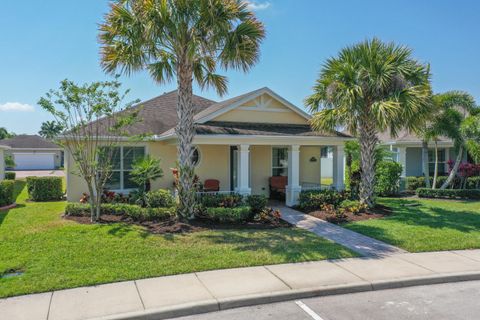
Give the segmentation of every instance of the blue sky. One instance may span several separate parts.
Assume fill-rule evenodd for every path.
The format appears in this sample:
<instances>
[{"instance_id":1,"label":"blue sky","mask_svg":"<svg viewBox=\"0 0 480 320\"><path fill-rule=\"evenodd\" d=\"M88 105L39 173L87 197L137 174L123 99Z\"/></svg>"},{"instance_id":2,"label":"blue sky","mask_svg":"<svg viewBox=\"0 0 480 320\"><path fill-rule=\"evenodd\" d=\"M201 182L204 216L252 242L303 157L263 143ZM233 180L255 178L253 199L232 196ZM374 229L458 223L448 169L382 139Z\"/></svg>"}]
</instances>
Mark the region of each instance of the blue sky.
<instances>
[{"instance_id":1,"label":"blue sky","mask_svg":"<svg viewBox=\"0 0 480 320\"><path fill-rule=\"evenodd\" d=\"M480 88L479 84L480 66L478 58L480 51L480 1L405 1L359 0L343 1L305 0L258 0L253 2L259 18L264 22L267 30L267 37L262 47L261 61L247 74L230 71L226 72L230 81L228 98L266 85L301 108L304 97L308 95L323 62L327 58L335 55L342 47L376 36L386 41L394 41L412 48L417 59L431 64L434 92L441 92L455 89L469 91L480 103ZM108 8L108 1L98 0L24 0L20 1L2 1L0 19L0 126L17 133L37 133L42 122L52 118L35 104L39 98L51 88L57 88L60 81L66 78L82 83L92 81L110 79L102 71L99 65L99 46L97 42L97 28ZM175 83L161 86L155 83L143 72L130 77L122 77L125 88L131 88L130 100L150 98L175 88ZM194 93L220 101L214 92L200 92L196 87Z\"/></svg>"}]
</instances>

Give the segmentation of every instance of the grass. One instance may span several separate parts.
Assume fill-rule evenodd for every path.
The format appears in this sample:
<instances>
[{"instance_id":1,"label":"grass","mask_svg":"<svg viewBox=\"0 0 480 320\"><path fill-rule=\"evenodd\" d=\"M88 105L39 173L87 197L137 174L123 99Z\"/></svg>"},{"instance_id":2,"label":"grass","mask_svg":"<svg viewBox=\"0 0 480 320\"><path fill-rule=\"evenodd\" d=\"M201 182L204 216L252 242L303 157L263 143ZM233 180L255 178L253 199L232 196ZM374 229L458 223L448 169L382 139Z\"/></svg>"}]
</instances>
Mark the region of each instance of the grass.
<instances>
[{"instance_id":1,"label":"grass","mask_svg":"<svg viewBox=\"0 0 480 320\"><path fill-rule=\"evenodd\" d=\"M467 201L408 199L385 198L379 199L379 203L390 207L394 210L394 214L385 218L360 221L346 224L344 227L402 248L411 252L435 251L480 248L480 202Z\"/></svg>"},{"instance_id":2,"label":"grass","mask_svg":"<svg viewBox=\"0 0 480 320\"><path fill-rule=\"evenodd\" d=\"M84 225L62 219L65 202L54 202L34 203L26 201L27 195L24 181L16 181L18 207L5 212L0 212L0 274L12 269L25 271L22 276L0 279L0 297L39 292L125 280L224 268L228 268L356 256L351 251L308 232L293 228L283 228L268 230L256 230L248 229L207 231L180 235L151 235L139 227L123 224L97 225Z\"/></svg>"}]
</instances>

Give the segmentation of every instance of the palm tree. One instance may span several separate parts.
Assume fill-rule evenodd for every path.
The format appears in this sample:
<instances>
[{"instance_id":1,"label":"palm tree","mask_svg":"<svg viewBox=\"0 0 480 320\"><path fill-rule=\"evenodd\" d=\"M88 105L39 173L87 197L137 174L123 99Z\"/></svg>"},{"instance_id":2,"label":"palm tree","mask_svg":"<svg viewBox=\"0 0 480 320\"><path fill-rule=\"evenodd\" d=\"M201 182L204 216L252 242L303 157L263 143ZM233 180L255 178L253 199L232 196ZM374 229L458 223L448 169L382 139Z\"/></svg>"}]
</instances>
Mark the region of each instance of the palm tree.
<instances>
[{"instance_id":1,"label":"palm tree","mask_svg":"<svg viewBox=\"0 0 480 320\"><path fill-rule=\"evenodd\" d=\"M450 91L436 96L436 104L440 105L444 113L444 118L443 123L438 124L444 129L443 135L453 140L455 148L457 151L457 155L454 166L446 180L440 188L440 189L444 189L448 187L456 176L459 167L464 155L466 144L466 140L461 128L462 124L476 106L474 98L469 93L458 91Z\"/></svg>"},{"instance_id":2,"label":"palm tree","mask_svg":"<svg viewBox=\"0 0 480 320\"><path fill-rule=\"evenodd\" d=\"M476 163L480 163L480 115L473 115L468 117L462 124L461 129L461 134L465 137L466 145L467 150L472 157Z\"/></svg>"},{"instance_id":3,"label":"palm tree","mask_svg":"<svg viewBox=\"0 0 480 320\"><path fill-rule=\"evenodd\" d=\"M15 136L15 134L10 132L8 132L8 130L4 127L0 127L0 140L6 139Z\"/></svg>"},{"instance_id":4,"label":"palm tree","mask_svg":"<svg viewBox=\"0 0 480 320\"><path fill-rule=\"evenodd\" d=\"M200 88L213 87L220 96L227 92L227 78L216 73L218 63L223 69L232 68L247 71L258 61L260 44L264 37L264 26L249 9L247 2L238 0L118 0L111 4L111 9L100 26L101 58L104 70L111 73L119 69L125 74L144 69L148 70L152 78L160 84L170 82L176 75L178 88L177 109L178 123L176 130L178 141L178 151L180 176L178 189L180 198L179 213L180 218L192 218L195 199L193 184L195 175L192 163L194 130L192 98L192 81L196 81Z\"/></svg>"},{"instance_id":5,"label":"palm tree","mask_svg":"<svg viewBox=\"0 0 480 320\"><path fill-rule=\"evenodd\" d=\"M47 122L43 122L41 126L41 130L39 131L39 135L47 139L53 139L57 136L64 130L63 126L59 123L55 121L45 121Z\"/></svg>"},{"instance_id":6,"label":"palm tree","mask_svg":"<svg viewBox=\"0 0 480 320\"><path fill-rule=\"evenodd\" d=\"M305 100L306 104L314 114L312 120L312 126L318 130L334 130L339 126L345 126L353 135L358 136L360 147L360 160L361 174L360 201L369 206L374 206L375 151L378 141L377 134L389 129L392 136L396 136L400 129L412 130L420 125L430 109L430 88L428 68L413 59L409 48L391 43L385 43L375 38L341 50L338 57L328 59L322 69L314 87L314 93Z\"/></svg>"},{"instance_id":7,"label":"palm tree","mask_svg":"<svg viewBox=\"0 0 480 320\"><path fill-rule=\"evenodd\" d=\"M160 160L151 157L148 155L135 161L132 166L132 171L130 172L130 176L133 181L142 187L142 191L146 192L150 191L151 187L151 182L163 176L163 171L160 165Z\"/></svg>"}]
</instances>

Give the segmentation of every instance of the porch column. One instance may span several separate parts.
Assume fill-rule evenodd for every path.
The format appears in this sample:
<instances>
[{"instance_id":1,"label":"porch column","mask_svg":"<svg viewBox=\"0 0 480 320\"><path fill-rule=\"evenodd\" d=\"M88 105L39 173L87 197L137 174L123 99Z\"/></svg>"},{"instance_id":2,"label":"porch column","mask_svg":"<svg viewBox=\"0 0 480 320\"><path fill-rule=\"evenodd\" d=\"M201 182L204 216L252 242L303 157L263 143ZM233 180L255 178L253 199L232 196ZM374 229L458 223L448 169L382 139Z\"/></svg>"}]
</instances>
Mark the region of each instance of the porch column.
<instances>
[{"instance_id":1,"label":"porch column","mask_svg":"<svg viewBox=\"0 0 480 320\"><path fill-rule=\"evenodd\" d=\"M402 170L401 177L404 178L406 177L406 147L399 147L398 150L398 164L399 162L402 166Z\"/></svg>"},{"instance_id":2,"label":"porch column","mask_svg":"<svg viewBox=\"0 0 480 320\"><path fill-rule=\"evenodd\" d=\"M239 146L238 168L239 172L238 177L238 183L237 192L242 195L247 195L251 194L251 190L249 186L249 177L250 173L249 164L249 145L243 144Z\"/></svg>"},{"instance_id":3,"label":"porch column","mask_svg":"<svg viewBox=\"0 0 480 320\"><path fill-rule=\"evenodd\" d=\"M298 203L298 199L301 189L299 181L299 167L300 163L299 158L299 145L293 145L289 147L288 156L288 184L286 187L286 206L293 206Z\"/></svg>"},{"instance_id":4,"label":"porch column","mask_svg":"<svg viewBox=\"0 0 480 320\"><path fill-rule=\"evenodd\" d=\"M333 148L333 186L334 186L336 190L342 190L345 188L344 181L345 175L344 177L345 156L344 149L344 145L338 145Z\"/></svg>"}]
</instances>

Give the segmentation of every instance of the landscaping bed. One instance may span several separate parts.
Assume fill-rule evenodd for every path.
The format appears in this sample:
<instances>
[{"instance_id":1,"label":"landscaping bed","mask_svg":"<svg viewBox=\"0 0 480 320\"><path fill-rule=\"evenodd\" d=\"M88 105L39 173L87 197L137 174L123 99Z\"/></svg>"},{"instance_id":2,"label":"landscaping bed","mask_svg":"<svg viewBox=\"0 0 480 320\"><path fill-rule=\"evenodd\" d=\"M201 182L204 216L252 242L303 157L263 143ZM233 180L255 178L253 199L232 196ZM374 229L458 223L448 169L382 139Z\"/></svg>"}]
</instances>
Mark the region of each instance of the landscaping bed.
<instances>
[{"instance_id":1,"label":"landscaping bed","mask_svg":"<svg viewBox=\"0 0 480 320\"><path fill-rule=\"evenodd\" d=\"M342 218L338 219L335 214L327 211L319 210L307 212L306 213L317 218L333 223L338 224L342 224L350 222L366 220L382 218L387 216L392 213L392 209L386 206L382 205L378 205L373 208L367 209L361 213L354 213L347 211L344 213Z\"/></svg>"}]
</instances>

